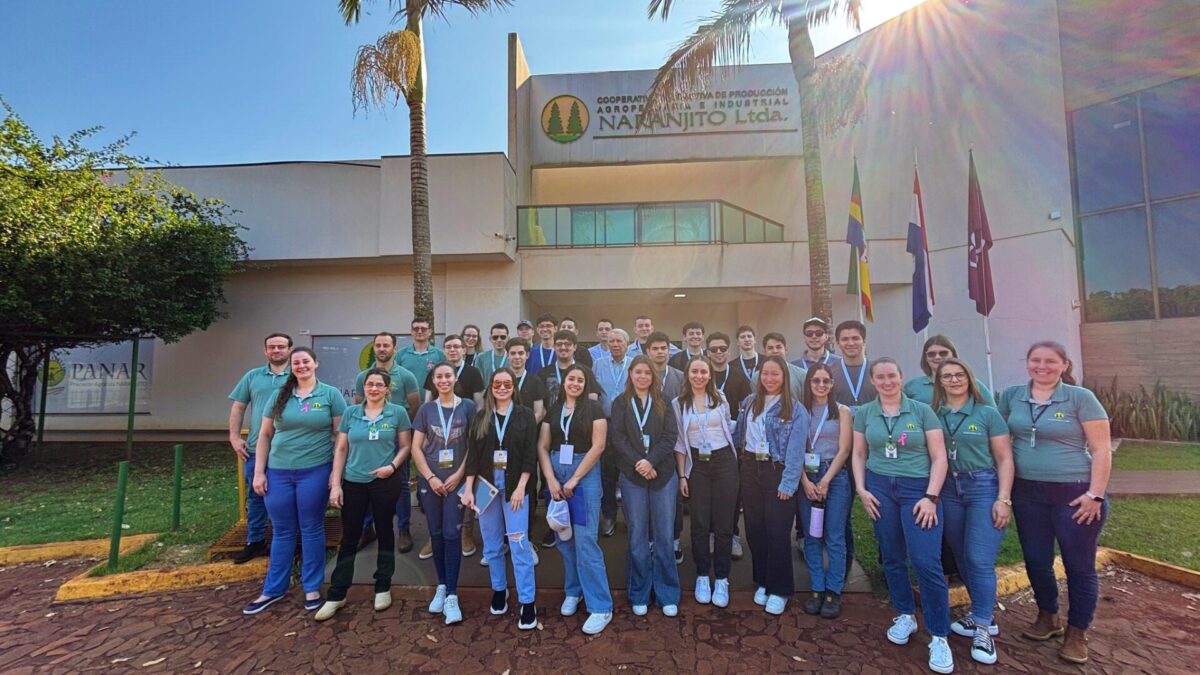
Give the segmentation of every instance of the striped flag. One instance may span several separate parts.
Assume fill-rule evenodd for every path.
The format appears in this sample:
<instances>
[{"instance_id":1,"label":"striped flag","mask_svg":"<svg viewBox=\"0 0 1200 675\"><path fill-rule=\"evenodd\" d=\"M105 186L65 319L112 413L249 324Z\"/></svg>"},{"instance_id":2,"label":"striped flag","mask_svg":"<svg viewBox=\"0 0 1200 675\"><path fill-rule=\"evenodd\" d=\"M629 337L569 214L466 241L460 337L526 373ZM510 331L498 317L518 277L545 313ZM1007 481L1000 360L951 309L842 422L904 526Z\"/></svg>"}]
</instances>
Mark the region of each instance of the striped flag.
<instances>
[{"instance_id":1,"label":"striped flag","mask_svg":"<svg viewBox=\"0 0 1200 675\"><path fill-rule=\"evenodd\" d=\"M848 227L846 241L851 247L850 252L849 277L847 283L847 293L853 295L861 293L861 299L863 314L867 320L873 322L873 310L868 258L868 249L866 237L856 157L854 163L852 192L850 202Z\"/></svg>"},{"instance_id":2,"label":"striped flag","mask_svg":"<svg viewBox=\"0 0 1200 675\"><path fill-rule=\"evenodd\" d=\"M929 252L926 227L917 170L914 165L914 178L912 203L906 248L907 252L913 255L914 269L912 280L912 323L914 332L920 332L926 328L932 316L930 306L935 303L933 292L932 274L929 264Z\"/></svg>"}]
</instances>

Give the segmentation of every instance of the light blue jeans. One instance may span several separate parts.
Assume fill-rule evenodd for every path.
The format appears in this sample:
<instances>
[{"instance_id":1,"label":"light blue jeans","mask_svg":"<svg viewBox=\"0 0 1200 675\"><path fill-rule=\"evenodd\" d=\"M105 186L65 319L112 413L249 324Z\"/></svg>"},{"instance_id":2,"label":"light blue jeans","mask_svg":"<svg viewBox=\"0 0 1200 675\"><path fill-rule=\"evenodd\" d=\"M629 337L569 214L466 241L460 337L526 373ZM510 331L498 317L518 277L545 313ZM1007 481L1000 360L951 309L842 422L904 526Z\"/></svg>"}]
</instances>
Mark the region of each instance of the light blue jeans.
<instances>
[{"instance_id":1,"label":"light blue jeans","mask_svg":"<svg viewBox=\"0 0 1200 675\"><path fill-rule=\"evenodd\" d=\"M600 517L600 504L602 497L601 470L599 461L583 478L575 490L582 493L586 507L587 524L573 526L573 537L568 542L559 538L556 547L562 556L564 568L564 589L567 596L584 598L588 613L611 613L613 606L603 555L598 542L598 528ZM558 454L556 450L552 455L553 472L560 484L565 484L572 476L584 457L583 453L576 453L571 464L563 464L558 461Z\"/></svg>"},{"instance_id":2,"label":"light blue jeans","mask_svg":"<svg viewBox=\"0 0 1200 675\"><path fill-rule=\"evenodd\" d=\"M945 523L945 534L972 602L972 618L977 625L988 626L992 624L996 592L995 562L1005 530L993 527L992 508L998 495L998 478L994 469L978 471L950 472L941 491L941 501Z\"/></svg>"},{"instance_id":3,"label":"light blue jeans","mask_svg":"<svg viewBox=\"0 0 1200 675\"><path fill-rule=\"evenodd\" d=\"M840 594L843 590L847 571L846 523L849 519L852 497L848 470L844 468L831 479L825 503L823 538L814 538L808 534L812 505L801 487L796 493L801 504L801 520L804 533L804 546L806 563L810 574L812 591L820 593L827 591ZM818 474L808 476L813 483L818 482L824 478L829 468L829 462L822 462ZM824 554L827 550L829 559L827 571L824 564Z\"/></svg>"},{"instance_id":4,"label":"light blue jeans","mask_svg":"<svg viewBox=\"0 0 1200 675\"><path fill-rule=\"evenodd\" d=\"M512 555L512 563L518 599L521 604L532 604L535 600L536 589L534 573L533 552L527 535L530 501L527 496L519 510L513 511L509 502L504 499L505 487L503 471L496 470L493 483L501 491L489 506L477 515L483 542L483 557L487 559L492 591L501 591L507 589L507 574L503 546L506 535Z\"/></svg>"},{"instance_id":5,"label":"light blue jeans","mask_svg":"<svg viewBox=\"0 0 1200 675\"><path fill-rule=\"evenodd\" d=\"M301 579L303 588L306 593L319 591L324 580L326 538L325 534L324 517L329 497L328 483L333 464L326 464L310 468L290 470L266 468L267 489L264 501L272 523L272 538L268 569L262 594L273 597L285 594L289 587L298 531L300 535L302 552Z\"/></svg>"},{"instance_id":6,"label":"light blue jeans","mask_svg":"<svg viewBox=\"0 0 1200 675\"><path fill-rule=\"evenodd\" d=\"M627 594L631 605L648 605L652 588L658 606L679 605L681 592L678 571L672 547L664 544L672 540L679 480L672 467L670 480L660 488L654 489L636 484L621 473L619 481L623 499L622 503L629 534L627 561ZM649 544L652 540L665 543L651 548Z\"/></svg>"}]
</instances>

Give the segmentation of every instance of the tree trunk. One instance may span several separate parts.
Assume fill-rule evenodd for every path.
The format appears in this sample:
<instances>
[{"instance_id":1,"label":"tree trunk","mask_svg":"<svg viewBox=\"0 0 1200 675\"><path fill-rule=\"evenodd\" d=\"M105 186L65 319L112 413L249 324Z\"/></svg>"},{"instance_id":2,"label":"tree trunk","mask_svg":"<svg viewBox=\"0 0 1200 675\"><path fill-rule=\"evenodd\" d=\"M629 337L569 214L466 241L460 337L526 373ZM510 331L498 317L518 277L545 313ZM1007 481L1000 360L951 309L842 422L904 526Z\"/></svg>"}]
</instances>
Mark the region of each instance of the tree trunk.
<instances>
[{"instance_id":1,"label":"tree trunk","mask_svg":"<svg viewBox=\"0 0 1200 675\"><path fill-rule=\"evenodd\" d=\"M789 53L798 90L801 112L802 148L806 196L806 208L810 269L810 296L813 315L833 322L829 254L821 161L820 140L815 111L815 102L812 97L813 87L811 81L815 68L815 54L806 16L801 15L789 19Z\"/></svg>"},{"instance_id":2,"label":"tree trunk","mask_svg":"<svg viewBox=\"0 0 1200 675\"><path fill-rule=\"evenodd\" d=\"M0 345L0 401L5 401L11 416L10 425L0 438L0 468L10 468L18 465L28 456L36 430L33 414L33 402L38 372L46 353L42 346ZM8 366L10 357L16 357L11 377Z\"/></svg>"},{"instance_id":3,"label":"tree trunk","mask_svg":"<svg viewBox=\"0 0 1200 675\"><path fill-rule=\"evenodd\" d=\"M435 328L428 186L428 172L426 150L425 117L425 103L421 101L409 101L410 121L410 155L411 213L414 292L414 318L429 321L432 332Z\"/></svg>"}]
</instances>

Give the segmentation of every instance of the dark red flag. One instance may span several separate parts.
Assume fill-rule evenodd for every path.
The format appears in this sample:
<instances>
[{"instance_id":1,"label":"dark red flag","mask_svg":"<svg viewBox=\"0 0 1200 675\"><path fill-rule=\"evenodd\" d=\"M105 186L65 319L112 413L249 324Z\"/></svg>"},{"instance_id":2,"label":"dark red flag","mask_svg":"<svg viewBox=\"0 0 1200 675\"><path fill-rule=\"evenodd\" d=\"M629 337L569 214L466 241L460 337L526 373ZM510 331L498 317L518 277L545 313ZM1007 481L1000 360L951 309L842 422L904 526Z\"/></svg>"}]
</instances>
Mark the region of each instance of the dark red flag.
<instances>
[{"instance_id":1,"label":"dark red flag","mask_svg":"<svg viewBox=\"0 0 1200 675\"><path fill-rule=\"evenodd\" d=\"M991 271L989 251L992 247L993 243L982 194L979 184L972 152L969 156L968 217L968 233L968 279L969 297L975 301L977 312L984 316L988 316L995 305L995 298Z\"/></svg>"}]
</instances>

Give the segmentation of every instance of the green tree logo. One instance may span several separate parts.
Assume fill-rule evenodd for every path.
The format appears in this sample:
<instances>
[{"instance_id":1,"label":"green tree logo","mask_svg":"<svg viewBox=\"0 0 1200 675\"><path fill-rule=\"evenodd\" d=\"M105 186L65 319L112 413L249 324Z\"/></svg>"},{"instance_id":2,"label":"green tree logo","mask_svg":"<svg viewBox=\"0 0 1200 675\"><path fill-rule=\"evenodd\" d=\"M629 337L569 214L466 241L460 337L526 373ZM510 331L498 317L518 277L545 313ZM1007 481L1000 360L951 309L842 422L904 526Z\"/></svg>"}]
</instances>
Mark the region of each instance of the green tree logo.
<instances>
[{"instance_id":1,"label":"green tree logo","mask_svg":"<svg viewBox=\"0 0 1200 675\"><path fill-rule=\"evenodd\" d=\"M65 377L65 369L61 361L57 358L52 358L49 365L49 381L48 386L51 388L59 386L63 381ZM42 379L43 371L39 368L37 375L38 380Z\"/></svg>"},{"instance_id":2,"label":"green tree logo","mask_svg":"<svg viewBox=\"0 0 1200 675\"><path fill-rule=\"evenodd\" d=\"M560 95L550 100L543 109L541 119L542 127L547 136L553 140L562 143L568 143L576 140L584 135L588 127L590 119L589 111L583 101L571 95ZM562 118L562 110L568 110L568 117L564 131Z\"/></svg>"}]
</instances>

